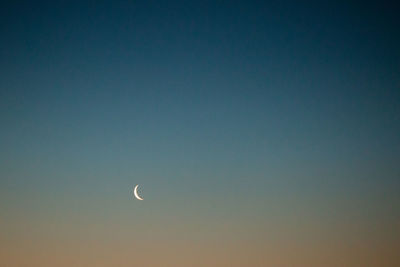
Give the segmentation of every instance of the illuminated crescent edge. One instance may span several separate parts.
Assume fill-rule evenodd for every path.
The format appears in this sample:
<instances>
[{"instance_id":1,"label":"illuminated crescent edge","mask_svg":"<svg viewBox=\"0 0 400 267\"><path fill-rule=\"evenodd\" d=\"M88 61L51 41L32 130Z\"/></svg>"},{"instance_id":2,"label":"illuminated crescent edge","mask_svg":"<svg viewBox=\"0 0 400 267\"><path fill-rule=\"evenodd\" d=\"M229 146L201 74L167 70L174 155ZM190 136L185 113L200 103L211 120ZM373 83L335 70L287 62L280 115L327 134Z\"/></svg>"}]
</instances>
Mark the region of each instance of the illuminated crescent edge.
<instances>
[{"instance_id":1,"label":"illuminated crescent edge","mask_svg":"<svg viewBox=\"0 0 400 267\"><path fill-rule=\"evenodd\" d=\"M134 195L138 200L142 200L144 199L140 197L137 191L139 185L136 185L134 189Z\"/></svg>"}]
</instances>

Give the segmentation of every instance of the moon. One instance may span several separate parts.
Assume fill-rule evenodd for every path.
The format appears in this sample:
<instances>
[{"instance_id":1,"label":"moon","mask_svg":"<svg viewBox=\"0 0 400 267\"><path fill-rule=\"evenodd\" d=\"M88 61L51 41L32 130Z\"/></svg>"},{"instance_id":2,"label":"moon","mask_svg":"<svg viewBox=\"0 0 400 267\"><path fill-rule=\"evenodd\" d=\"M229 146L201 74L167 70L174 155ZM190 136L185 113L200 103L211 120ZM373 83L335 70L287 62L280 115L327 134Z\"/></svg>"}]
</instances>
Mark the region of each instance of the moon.
<instances>
[{"instance_id":1,"label":"moon","mask_svg":"<svg viewBox=\"0 0 400 267\"><path fill-rule=\"evenodd\" d=\"M137 191L137 190L139 186L140 185L136 185L134 188L134 196L137 198L135 199L142 200L144 199L140 197Z\"/></svg>"}]
</instances>

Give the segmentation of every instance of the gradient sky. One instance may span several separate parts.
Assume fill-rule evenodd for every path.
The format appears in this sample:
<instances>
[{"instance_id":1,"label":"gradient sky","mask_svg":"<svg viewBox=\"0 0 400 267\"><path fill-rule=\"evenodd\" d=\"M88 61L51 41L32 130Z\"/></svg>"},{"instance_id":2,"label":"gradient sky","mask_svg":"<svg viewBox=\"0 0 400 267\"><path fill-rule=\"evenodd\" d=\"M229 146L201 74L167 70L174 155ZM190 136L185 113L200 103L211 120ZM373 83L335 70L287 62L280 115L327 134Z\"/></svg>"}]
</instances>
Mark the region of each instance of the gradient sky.
<instances>
[{"instance_id":1,"label":"gradient sky","mask_svg":"<svg viewBox=\"0 0 400 267\"><path fill-rule=\"evenodd\" d=\"M400 220L400 40L399 9L385 2L354 4L350 1L299 4L295 1L159 1L61 2L13 1L0 7L0 266L213 266L400 266ZM132 200L132 187L139 183L144 202Z\"/></svg>"}]
</instances>

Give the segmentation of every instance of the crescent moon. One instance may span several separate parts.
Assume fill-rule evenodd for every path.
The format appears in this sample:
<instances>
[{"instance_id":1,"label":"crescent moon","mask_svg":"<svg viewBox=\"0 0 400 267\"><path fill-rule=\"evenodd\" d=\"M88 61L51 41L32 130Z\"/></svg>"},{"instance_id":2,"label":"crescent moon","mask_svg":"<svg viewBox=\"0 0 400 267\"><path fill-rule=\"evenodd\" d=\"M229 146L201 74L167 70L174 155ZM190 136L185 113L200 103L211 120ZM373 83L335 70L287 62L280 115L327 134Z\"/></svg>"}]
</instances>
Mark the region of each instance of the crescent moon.
<instances>
[{"instance_id":1,"label":"crescent moon","mask_svg":"<svg viewBox=\"0 0 400 267\"><path fill-rule=\"evenodd\" d=\"M136 185L134 188L134 196L137 198L135 199L142 200L144 199L140 197L137 191L139 185Z\"/></svg>"}]
</instances>

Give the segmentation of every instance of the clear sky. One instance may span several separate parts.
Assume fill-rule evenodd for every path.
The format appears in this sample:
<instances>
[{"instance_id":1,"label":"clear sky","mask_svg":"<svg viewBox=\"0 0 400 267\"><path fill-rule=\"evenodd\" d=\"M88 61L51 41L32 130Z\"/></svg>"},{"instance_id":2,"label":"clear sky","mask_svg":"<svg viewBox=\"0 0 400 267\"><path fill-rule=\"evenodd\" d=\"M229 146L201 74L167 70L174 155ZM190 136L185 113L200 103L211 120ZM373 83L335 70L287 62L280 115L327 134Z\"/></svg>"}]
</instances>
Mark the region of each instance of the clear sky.
<instances>
[{"instance_id":1,"label":"clear sky","mask_svg":"<svg viewBox=\"0 0 400 267\"><path fill-rule=\"evenodd\" d=\"M349 1L333 1L329 3L305 3L282 1L89 1L11 1L0 6L0 265L9 266L234 266L399 266L400 214L400 47L399 8L384 1L353 3ZM133 200L132 190L137 183L144 201Z\"/></svg>"}]
</instances>

